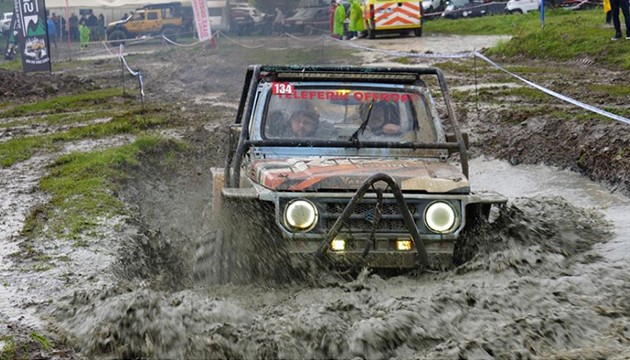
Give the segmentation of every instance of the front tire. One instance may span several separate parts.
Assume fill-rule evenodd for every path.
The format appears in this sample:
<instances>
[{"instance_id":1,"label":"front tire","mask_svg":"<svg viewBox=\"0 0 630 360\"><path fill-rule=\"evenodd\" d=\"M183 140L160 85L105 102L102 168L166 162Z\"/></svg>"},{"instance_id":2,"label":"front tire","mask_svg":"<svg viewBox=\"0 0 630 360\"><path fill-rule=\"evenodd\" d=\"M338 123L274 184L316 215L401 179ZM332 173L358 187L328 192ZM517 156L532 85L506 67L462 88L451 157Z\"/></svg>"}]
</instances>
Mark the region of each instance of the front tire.
<instances>
[{"instance_id":1,"label":"front tire","mask_svg":"<svg viewBox=\"0 0 630 360\"><path fill-rule=\"evenodd\" d=\"M113 30L108 37L108 41L113 45L116 46L121 44L125 44L128 37L126 33L124 31L120 30Z\"/></svg>"},{"instance_id":2,"label":"front tire","mask_svg":"<svg viewBox=\"0 0 630 360\"><path fill-rule=\"evenodd\" d=\"M419 28L414 30L414 33L416 37L421 37L423 32L422 28Z\"/></svg>"},{"instance_id":3,"label":"front tire","mask_svg":"<svg viewBox=\"0 0 630 360\"><path fill-rule=\"evenodd\" d=\"M172 41L174 41L177 39L178 33L177 29L170 27L163 29L163 31L161 33L162 36Z\"/></svg>"}]
</instances>

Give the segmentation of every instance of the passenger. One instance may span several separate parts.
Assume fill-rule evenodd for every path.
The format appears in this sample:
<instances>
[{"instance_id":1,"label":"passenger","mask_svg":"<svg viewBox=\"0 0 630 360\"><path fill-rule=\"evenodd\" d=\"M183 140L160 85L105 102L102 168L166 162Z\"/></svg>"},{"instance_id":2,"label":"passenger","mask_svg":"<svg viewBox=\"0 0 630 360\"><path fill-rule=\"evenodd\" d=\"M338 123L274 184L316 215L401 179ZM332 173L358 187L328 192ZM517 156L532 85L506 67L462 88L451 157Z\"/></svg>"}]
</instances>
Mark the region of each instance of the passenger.
<instances>
[{"instance_id":1,"label":"passenger","mask_svg":"<svg viewBox=\"0 0 630 360\"><path fill-rule=\"evenodd\" d=\"M369 117L369 121L366 128L372 135L396 135L401 133L400 118L398 110L394 104L385 102L379 102L375 103L366 103L361 106L360 113L362 121L366 119L370 104L373 104Z\"/></svg>"},{"instance_id":2,"label":"passenger","mask_svg":"<svg viewBox=\"0 0 630 360\"><path fill-rule=\"evenodd\" d=\"M281 137L286 134L288 127L288 122L284 113L280 110L276 110L271 112L267 115L266 124L266 132L267 136L272 138Z\"/></svg>"},{"instance_id":3,"label":"passenger","mask_svg":"<svg viewBox=\"0 0 630 360\"><path fill-rule=\"evenodd\" d=\"M308 110L298 110L292 114L289 120L290 129L293 137L301 138L304 137L312 137L316 132L318 128L319 124L319 120L320 116L317 112Z\"/></svg>"}]
</instances>

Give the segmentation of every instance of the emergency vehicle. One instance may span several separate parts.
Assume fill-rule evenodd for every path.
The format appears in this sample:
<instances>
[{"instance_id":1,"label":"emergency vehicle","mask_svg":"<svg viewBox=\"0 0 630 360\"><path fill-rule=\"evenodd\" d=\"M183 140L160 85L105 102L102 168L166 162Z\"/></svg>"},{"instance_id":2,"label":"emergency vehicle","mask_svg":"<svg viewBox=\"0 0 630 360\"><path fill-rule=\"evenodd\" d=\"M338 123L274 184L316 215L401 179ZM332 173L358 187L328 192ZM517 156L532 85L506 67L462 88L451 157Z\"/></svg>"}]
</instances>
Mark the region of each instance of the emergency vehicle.
<instances>
[{"instance_id":1,"label":"emergency vehicle","mask_svg":"<svg viewBox=\"0 0 630 360\"><path fill-rule=\"evenodd\" d=\"M398 33L402 35L412 32L418 37L422 36L422 7L421 0L400 0L395 2L388 0L362 0L362 4L364 15L365 26L368 38L373 39L379 34Z\"/></svg>"}]
</instances>

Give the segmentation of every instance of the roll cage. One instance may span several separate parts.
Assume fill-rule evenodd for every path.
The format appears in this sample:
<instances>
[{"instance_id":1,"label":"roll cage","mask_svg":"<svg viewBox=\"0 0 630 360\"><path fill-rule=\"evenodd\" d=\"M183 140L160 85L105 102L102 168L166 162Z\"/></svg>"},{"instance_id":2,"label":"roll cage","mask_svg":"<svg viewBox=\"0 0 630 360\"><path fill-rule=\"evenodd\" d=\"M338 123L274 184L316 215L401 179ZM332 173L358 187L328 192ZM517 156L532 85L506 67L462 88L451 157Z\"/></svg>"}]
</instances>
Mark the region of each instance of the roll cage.
<instances>
[{"instance_id":1,"label":"roll cage","mask_svg":"<svg viewBox=\"0 0 630 360\"><path fill-rule=\"evenodd\" d=\"M235 131L230 131L228 139L228 152L224 169L225 187L239 187L243 158L250 148L255 146L278 147L297 147L350 148L355 147L405 149L443 149L453 153L459 153L462 172L468 178L468 156L464 138L458 127L450 96L443 73L437 68L425 67L413 68L391 67L320 66L302 66L292 65L286 66L252 65L247 70L241 95L235 123L232 127ZM261 81L280 81L284 82L312 80L323 81L363 82L413 85L428 77L435 77L438 82L446 110L445 119L452 133L445 142L434 142L430 143L420 142L355 141L291 139L272 139L254 140L250 139L249 129L255 102L256 92Z\"/></svg>"}]
</instances>

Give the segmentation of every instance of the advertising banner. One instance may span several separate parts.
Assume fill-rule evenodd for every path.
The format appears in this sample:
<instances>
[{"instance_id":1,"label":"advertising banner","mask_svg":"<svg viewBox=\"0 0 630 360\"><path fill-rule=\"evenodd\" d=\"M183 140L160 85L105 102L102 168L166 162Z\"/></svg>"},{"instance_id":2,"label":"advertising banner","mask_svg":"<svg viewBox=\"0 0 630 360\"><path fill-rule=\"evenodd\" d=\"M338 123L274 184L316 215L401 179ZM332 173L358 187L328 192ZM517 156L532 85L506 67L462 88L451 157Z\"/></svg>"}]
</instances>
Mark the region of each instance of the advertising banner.
<instances>
[{"instance_id":1,"label":"advertising banner","mask_svg":"<svg viewBox=\"0 0 630 360\"><path fill-rule=\"evenodd\" d=\"M211 31L206 0L191 0L191 4L193 8L197 31L199 37L199 41L210 40L212 36Z\"/></svg>"},{"instance_id":2,"label":"advertising banner","mask_svg":"<svg viewBox=\"0 0 630 360\"><path fill-rule=\"evenodd\" d=\"M15 0L14 5L15 30L17 31L20 42L20 47L23 69L24 72L42 71L51 71L51 67L50 50L47 33L46 12L44 0Z\"/></svg>"}]
</instances>

